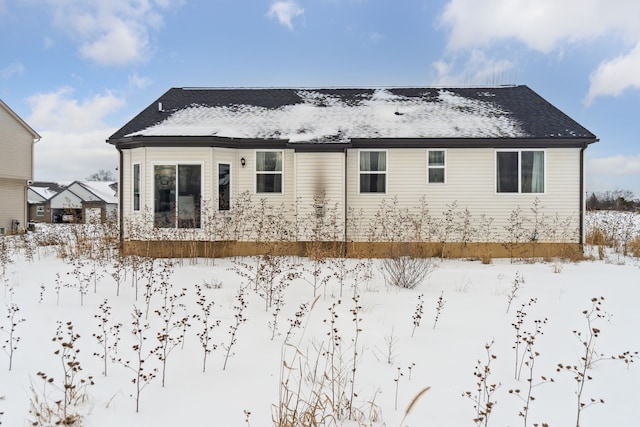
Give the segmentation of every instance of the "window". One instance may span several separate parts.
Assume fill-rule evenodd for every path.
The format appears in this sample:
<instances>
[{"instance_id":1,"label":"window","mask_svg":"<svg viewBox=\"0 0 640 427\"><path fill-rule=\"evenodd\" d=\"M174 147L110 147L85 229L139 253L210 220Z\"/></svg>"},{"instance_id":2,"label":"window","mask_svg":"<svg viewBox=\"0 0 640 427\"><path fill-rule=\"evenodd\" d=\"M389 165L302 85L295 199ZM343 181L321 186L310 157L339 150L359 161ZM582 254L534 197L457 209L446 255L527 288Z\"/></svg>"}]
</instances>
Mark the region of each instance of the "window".
<instances>
[{"instance_id":1,"label":"window","mask_svg":"<svg viewBox=\"0 0 640 427\"><path fill-rule=\"evenodd\" d=\"M154 165L154 182L155 186L154 203L154 226L164 228L200 228L201 175L201 165L184 165Z\"/></svg>"},{"instance_id":2,"label":"window","mask_svg":"<svg viewBox=\"0 0 640 427\"><path fill-rule=\"evenodd\" d=\"M256 193L282 193L283 169L282 161L283 159L283 151L256 151Z\"/></svg>"},{"instance_id":3,"label":"window","mask_svg":"<svg viewBox=\"0 0 640 427\"><path fill-rule=\"evenodd\" d=\"M387 151L359 151L359 183L360 193L386 193L386 181L387 163L386 161Z\"/></svg>"},{"instance_id":4,"label":"window","mask_svg":"<svg viewBox=\"0 0 640 427\"><path fill-rule=\"evenodd\" d=\"M140 164L136 162L133 166L133 211L140 211Z\"/></svg>"},{"instance_id":5,"label":"window","mask_svg":"<svg viewBox=\"0 0 640 427\"><path fill-rule=\"evenodd\" d=\"M218 163L218 210L223 211L230 210L230 188L231 190L230 181L231 177L230 170L231 165L227 163Z\"/></svg>"},{"instance_id":6,"label":"window","mask_svg":"<svg viewBox=\"0 0 640 427\"><path fill-rule=\"evenodd\" d=\"M36 206L36 216L41 217L43 217L45 212L45 210L44 206L40 205L38 206Z\"/></svg>"},{"instance_id":7,"label":"window","mask_svg":"<svg viewBox=\"0 0 640 427\"><path fill-rule=\"evenodd\" d=\"M544 178L545 164L545 151L523 150L518 151L500 151L496 152L496 189L498 193L543 193L545 186Z\"/></svg>"},{"instance_id":8,"label":"window","mask_svg":"<svg viewBox=\"0 0 640 427\"><path fill-rule=\"evenodd\" d=\"M428 183L445 183L445 166L446 158L444 150L428 150Z\"/></svg>"}]
</instances>

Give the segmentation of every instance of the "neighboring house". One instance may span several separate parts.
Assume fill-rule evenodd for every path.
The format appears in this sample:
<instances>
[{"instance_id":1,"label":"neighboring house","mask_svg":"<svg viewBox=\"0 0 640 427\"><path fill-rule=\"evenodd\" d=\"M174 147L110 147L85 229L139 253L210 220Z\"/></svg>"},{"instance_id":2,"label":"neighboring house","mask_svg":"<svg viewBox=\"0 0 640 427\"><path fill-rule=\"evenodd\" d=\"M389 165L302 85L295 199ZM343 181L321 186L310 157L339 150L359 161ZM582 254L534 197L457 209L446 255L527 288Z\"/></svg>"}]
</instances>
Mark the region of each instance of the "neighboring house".
<instances>
[{"instance_id":1,"label":"neighboring house","mask_svg":"<svg viewBox=\"0 0 640 427\"><path fill-rule=\"evenodd\" d=\"M34 143L40 139L40 135L27 124L0 99L0 234L21 232L26 228L27 220L27 187L33 178L33 153Z\"/></svg>"},{"instance_id":2,"label":"neighboring house","mask_svg":"<svg viewBox=\"0 0 640 427\"><path fill-rule=\"evenodd\" d=\"M43 222L48 223L52 222L51 210L49 200L61 190L55 183L55 187L49 183L34 182L33 184L28 187L27 201L28 205L28 219L29 223Z\"/></svg>"},{"instance_id":3,"label":"neighboring house","mask_svg":"<svg viewBox=\"0 0 640 427\"><path fill-rule=\"evenodd\" d=\"M104 222L109 218L116 218L118 201L117 194L117 182L90 181L75 181L65 187L48 199L48 203L49 217L46 222L61 223L81 223Z\"/></svg>"},{"instance_id":4,"label":"neighboring house","mask_svg":"<svg viewBox=\"0 0 640 427\"><path fill-rule=\"evenodd\" d=\"M188 248L194 254L210 253L216 244L227 255L263 252L265 241L279 241L282 252L306 254L317 240L337 244L338 252L351 256L365 253L380 256L401 245L419 254L444 252L448 256L467 256L481 246L493 256L511 256L516 245L523 254L535 255L535 250L544 247L546 254L582 249L584 238L584 151L597 137L524 85L483 88L359 88L294 89L172 88L106 140L119 150L121 238L124 251L172 255L188 242L202 242Z\"/></svg>"}]
</instances>

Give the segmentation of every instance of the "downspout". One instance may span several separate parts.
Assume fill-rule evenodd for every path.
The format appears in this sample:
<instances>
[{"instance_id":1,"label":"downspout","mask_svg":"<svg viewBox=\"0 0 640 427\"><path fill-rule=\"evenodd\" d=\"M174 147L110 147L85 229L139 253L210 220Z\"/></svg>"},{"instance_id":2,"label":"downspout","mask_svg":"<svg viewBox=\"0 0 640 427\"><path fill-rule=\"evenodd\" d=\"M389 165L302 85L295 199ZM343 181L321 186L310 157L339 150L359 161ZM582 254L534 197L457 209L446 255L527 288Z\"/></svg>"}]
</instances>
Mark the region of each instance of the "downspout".
<instances>
[{"instance_id":1,"label":"downspout","mask_svg":"<svg viewBox=\"0 0 640 427\"><path fill-rule=\"evenodd\" d=\"M118 151L119 155L119 185L118 190L119 208L118 206L119 214L119 231L120 249L123 250L124 236L124 223L123 200L123 163L123 153L121 148L116 147Z\"/></svg>"},{"instance_id":2,"label":"downspout","mask_svg":"<svg viewBox=\"0 0 640 427\"><path fill-rule=\"evenodd\" d=\"M348 190L347 179L348 175L347 158L348 147L345 145L344 152L344 213L344 227L343 250L343 256L346 258L348 254L347 246L348 236L348 196L347 198Z\"/></svg>"},{"instance_id":3,"label":"downspout","mask_svg":"<svg viewBox=\"0 0 640 427\"><path fill-rule=\"evenodd\" d=\"M584 157L584 153L589 143L584 143L580 150L580 189L579 228L579 243L581 250L584 250L585 237L584 234L585 207L585 178Z\"/></svg>"}]
</instances>

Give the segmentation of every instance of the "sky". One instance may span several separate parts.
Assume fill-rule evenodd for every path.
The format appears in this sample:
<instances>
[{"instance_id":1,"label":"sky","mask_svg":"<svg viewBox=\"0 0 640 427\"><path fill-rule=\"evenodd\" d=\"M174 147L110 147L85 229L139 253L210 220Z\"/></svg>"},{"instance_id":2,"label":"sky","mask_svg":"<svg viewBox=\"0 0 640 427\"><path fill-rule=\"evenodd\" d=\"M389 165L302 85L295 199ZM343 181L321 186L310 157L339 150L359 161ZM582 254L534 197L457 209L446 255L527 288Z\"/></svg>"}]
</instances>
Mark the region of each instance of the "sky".
<instances>
[{"instance_id":1,"label":"sky","mask_svg":"<svg viewBox=\"0 0 640 427\"><path fill-rule=\"evenodd\" d=\"M587 149L587 191L629 190L640 198L640 2L635 0L147 0L0 0L0 98L43 137L35 146L35 180L69 181L83 179L100 169L116 170L117 151L104 140L172 87L350 87L527 85L600 138Z\"/></svg>"}]
</instances>

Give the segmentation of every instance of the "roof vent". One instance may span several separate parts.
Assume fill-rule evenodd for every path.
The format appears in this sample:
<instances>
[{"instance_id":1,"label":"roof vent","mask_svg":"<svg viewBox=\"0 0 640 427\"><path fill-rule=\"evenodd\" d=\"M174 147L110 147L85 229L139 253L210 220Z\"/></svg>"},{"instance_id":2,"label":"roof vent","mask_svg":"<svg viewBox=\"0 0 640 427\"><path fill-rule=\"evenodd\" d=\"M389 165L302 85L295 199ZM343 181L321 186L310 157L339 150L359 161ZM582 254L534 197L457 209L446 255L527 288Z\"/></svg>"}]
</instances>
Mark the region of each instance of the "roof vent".
<instances>
[{"instance_id":1,"label":"roof vent","mask_svg":"<svg viewBox=\"0 0 640 427\"><path fill-rule=\"evenodd\" d=\"M158 112L164 112L162 102L158 102Z\"/></svg>"}]
</instances>

